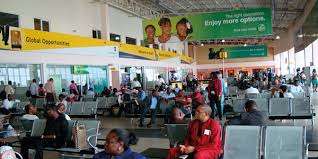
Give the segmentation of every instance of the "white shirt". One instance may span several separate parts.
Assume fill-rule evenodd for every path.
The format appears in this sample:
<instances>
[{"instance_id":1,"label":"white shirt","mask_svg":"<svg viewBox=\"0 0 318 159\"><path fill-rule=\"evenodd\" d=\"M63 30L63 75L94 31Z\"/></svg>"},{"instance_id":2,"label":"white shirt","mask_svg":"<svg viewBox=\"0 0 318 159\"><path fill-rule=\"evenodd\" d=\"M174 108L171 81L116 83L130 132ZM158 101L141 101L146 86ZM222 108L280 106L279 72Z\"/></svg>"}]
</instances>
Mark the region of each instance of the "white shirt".
<instances>
[{"instance_id":1,"label":"white shirt","mask_svg":"<svg viewBox=\"0 0 318 159\"><path fill-rule=\"evenodd\" d=\"M38 85L36 83L32 82L31 86L30 84L30 89L31 95L38 95Z\"/></svg>"},{"instance_id":2,"label":"white shirt","mask_svg":"<svg viewBox=\"0 0 318 159\"><path fill-rule=\"evenodd\" d=\"M287 92L285 92L284 94L283 92L284 98L294 98L294 97L291 93Z\"/></svg>"},{"instance_id":3,"label":"white shirt","mask_svg":"<svg viewBox=\"0 0 318 159\"><path fill-rule=\"evenodd\" d=\"M87 94L89 96L95 96L95 93L92 91L88 91Z\"/></svg>"},{"instance_id":4,"label":"white shirt","mask_svg":"<svg viewBox=\"0 0 318 159\"><path fill-rule=\"evenodd\" d=\"M36 115L26 114L22 116L22 119L29 120L34 120L39 119Z\"/></svg>"},{"instance_id":5,"label":"white shirt","mask_svg":"<svg viewBox=\"0 0 318 159\"><path fill-rule=\"evenodd\" d=\"M141 87L141 85L139 81L132 81L131 84L131 88L140 87Z\"/></svg>"},{"instance_id":6,"label":"white shirt","mask_svg":"<svg viewBox=\"0 0 318 159\"><path fill-rule=\"evenodd\" d=\"M259 90L253 87L251 87L245 90L246 95L247 94L258 94L259 92Z\"/></svg>"},{"instance_id":7,"label":"white shirt","mask_svg":"<svg viewBox=\"0 0 318 159\"><path fill-rule=\"evenodd\" d=\"M7 99L6 98L3 102L3 103L1 107L2 108L11 109L13 107L14 101L10 101Z\"/></svg>"},{"instance_id":8,"label":"white shirt","mask_svg":"<svg viewBox=\"0 0 318 159\"><path fill-rule=\"evenodd\" d=\"M71 118L66 114L64 114L66 120L71 120Z\"/></svg>"},{"instance_id":9,"label":"white shirt","mask_svg":"<svg viewBox=\"0 0 318 159\"><path fill-rule=\"evenodd\" d=\"M300 85L297 86L296 85L294 91L297 92L304 92L304 91Z\"/></svg>"}]
</instances>

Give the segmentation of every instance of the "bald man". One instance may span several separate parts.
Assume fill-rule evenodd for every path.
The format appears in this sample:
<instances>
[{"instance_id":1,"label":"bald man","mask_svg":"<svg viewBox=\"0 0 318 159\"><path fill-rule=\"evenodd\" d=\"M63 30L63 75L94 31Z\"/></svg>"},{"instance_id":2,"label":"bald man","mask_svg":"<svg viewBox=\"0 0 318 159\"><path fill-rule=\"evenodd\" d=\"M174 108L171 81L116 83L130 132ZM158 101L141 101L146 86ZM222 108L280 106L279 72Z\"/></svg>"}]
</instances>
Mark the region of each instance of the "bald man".
<instances>
[{"instance_id":1,"label":"bald man","mask_svg":"<svg viewBox=\"0 0 318 159\"><path fill-rule=\"evenodd\" d=\"M188 155L195 159L218 159L220 153L222 148L221 145L221 130L220 126L217 121L213 120L210 116L212 112L211 107L207 105L200 105L196 110L195 115L195 119L189 124L188 131L185 138L184 145L180 145L179 147L171 148L168 155L166 159L173 159L177 158L182 155Z\"/></svg>"}]
</instances>

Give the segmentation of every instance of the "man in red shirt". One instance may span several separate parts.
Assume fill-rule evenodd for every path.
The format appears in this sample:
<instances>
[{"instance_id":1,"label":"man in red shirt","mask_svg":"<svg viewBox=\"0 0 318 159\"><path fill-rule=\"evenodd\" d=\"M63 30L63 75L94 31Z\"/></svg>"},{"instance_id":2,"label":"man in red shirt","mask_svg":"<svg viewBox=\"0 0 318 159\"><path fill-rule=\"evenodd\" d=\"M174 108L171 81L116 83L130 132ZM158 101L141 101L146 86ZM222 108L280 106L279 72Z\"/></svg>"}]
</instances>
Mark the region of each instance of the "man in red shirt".
<instances>
[{"instance_id":1,"label":"man in red shirt","mask_svg":"<svg viewBox=\"0 0 318 159\"><path fill-rule=\"evenodd\" d=\"M220 126L217 121L209 117L212 111L208 105L200 105L196 110L195 120L192 121L189 125L187 133L185 138L184 145L180 145L179 147L171 148L168 155L166 159L173 159L177 158L182 155L189 155L195 159L218 159L219 155L221 151L221 130Z\"/></svg>"},{"instance_id":2,"label":"man in red shirt","mask_svg":"<svg viewBox=\"0 0 318 159\"><path fill-rule=\"evenodd\" d=\"M212 81L209 82L208 89L208 96L210 101L210 105L212 110L212 117L214 117L215 113L215 106L216 106L219 119L222 120L222 115L223 113L221 107L222 90L222 82L217 76L218 72L212 72L211 75Z\"/></svg>"}]
</instances>

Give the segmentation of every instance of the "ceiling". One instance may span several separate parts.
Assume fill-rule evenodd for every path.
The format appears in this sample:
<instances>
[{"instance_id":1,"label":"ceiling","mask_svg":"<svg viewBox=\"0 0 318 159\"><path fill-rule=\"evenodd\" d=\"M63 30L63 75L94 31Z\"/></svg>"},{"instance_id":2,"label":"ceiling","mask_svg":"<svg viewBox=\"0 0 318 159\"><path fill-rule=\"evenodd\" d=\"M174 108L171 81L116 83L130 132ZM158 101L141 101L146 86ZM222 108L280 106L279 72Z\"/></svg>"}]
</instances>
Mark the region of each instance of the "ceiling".
<instances>
[{"instance_id":1,"label":"ceiling","mask_svg":"<svg viewBox=\"0 0 318 159\"><path fill-rule=\"evenodd\" d=\"M272 8L273 12L273 35L269 36L251 38L229 39L226 40L226 43L241 44L239 43L256 44L264 43L264 40L274 40L276 36L281 32L286 31L289 25L294 22L296 18L302 14L308 0L93 0L95 1L104 2L109 4L115 7L122 9L131 13L136 16L138 16L147 19L151 18L155 18L167 16L173 16L195 14L199 13L216 12L237 9L266 8ZM192 42L196 44L207 43L221 43L221 39L212 39L214 40L202 41L198 41Z\"/></svg>"}]
</instances>

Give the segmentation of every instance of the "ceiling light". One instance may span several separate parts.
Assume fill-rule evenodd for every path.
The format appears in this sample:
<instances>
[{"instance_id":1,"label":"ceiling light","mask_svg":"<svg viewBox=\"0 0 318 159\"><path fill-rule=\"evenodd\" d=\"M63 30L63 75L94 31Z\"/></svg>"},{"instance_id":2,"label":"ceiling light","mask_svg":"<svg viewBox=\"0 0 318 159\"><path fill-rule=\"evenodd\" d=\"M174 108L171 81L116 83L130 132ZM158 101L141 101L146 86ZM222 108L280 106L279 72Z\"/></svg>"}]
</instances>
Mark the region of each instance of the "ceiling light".
<instances>
[{"instance_id":1,"label":"ceiling light","mask_svg":"<svg viewBox=\"0 0 318 159\"><path fill-rule=\"evenodd\" d=\"M277 34L276 39L280 39L280 35L279 37Z\"/></svg>"},{"instance_id":2,"label":"ceiling light","mask_svg":"<svg viewBox=\"0 0 318 159\"><path fill-rule=\"evenodd\" d=\"M245 43L244 46L245 47L248 45Z\"/></svg>"},{"instance_id":3,"label":"ceiling light","mask_svg":"<svg viewBox=\"0 0 318 159\"><path fill-rule=\"evenodd\" d=\"M225 42L224 38L221 42L225 43L223 42Z\"/></svg>"},{"instance_id":4,"label":"ceiling light","mask_svg":"<svg viewBox=\"0 0 318 159\"><path fill-rule=\"evenodd\" d=\"M201 42L201 46L204 46L203 42L202 44Z\"/></svg>"}]
</instances>

